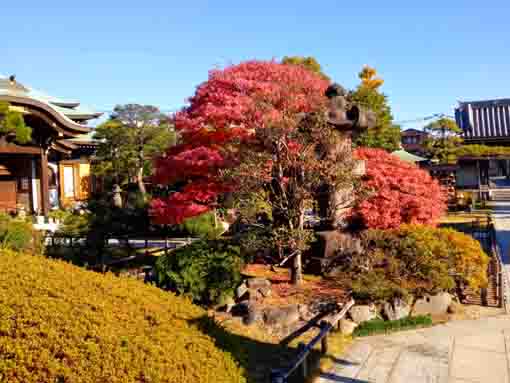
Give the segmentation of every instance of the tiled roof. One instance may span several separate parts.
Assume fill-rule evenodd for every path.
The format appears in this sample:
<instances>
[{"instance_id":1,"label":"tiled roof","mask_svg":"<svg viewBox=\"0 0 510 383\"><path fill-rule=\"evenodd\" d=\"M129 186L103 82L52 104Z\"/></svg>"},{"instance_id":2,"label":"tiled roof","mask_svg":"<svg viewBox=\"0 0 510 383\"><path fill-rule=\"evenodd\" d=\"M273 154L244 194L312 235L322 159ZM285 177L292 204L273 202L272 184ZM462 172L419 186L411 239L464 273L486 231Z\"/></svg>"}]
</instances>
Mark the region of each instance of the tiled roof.
<instances>
[{"instance_id":1,"label":"tiled roof","mask_svg":"<svg viewBox=\"0 0 510 383\"><path fill-rule=\"evenodd\" d=\"M54 110L72 120L87 120L99 117L102 113L95 112L92 109L81 106L79 102L60 99L46 94L42 92L26 86L16 81L12 83L7 77L0 76L0 95L21 97L30 99L41 102L49 106Z\"/></svg>"},{"instance_id":2,"label":"tiled roof","mask_svg":"<svg viewBox=\"0 0 510 383\"><path fill-rule=\"evenodd\" d=\"M425 161L427 161L427 158L421 157L408 152L405 150L401 149L390 153L393 155L399 158L404 161L414 163Z\"/></svg>"},{"instance_id":3,"label":"tiled roof","mask_svg":"<svg viewBox=\"0 0 510 383\"><path fill-rule=\"evenodd\" d=\"M455 115L457 123L464 133L464 138L468 140L485 139L510 139L510 99L500 99L498 100L475 101L469 102L460 102L455 111Z\"/></svg>"}]
</instances>

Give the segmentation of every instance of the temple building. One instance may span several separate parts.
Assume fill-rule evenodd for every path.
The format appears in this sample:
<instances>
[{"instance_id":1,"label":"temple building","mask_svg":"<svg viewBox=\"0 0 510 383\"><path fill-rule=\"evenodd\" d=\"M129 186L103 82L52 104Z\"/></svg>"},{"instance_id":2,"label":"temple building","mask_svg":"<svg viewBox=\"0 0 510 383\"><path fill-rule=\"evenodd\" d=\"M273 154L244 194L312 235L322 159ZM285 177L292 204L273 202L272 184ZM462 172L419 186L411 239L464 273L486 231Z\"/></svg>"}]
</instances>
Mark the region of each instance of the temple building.
<instances>
[{"instance_id":1,"label":"temple building","mask_svg":"<svg viewBox=\"0 0 510 383\"><path fill-rule=\"evenodd\" d=\"M497 148L510 147L510 99L467 102L460 102L455 111L456 122L463 132L464 143L468 145L485 145L493 147L464 155L458 158L458 168L456 176L457 188L478 191L481 196L492 196L503 193L502 189L510 189L510 157L506 152Z\"/></svg>"},{"instance_id":2,"label":"temple building","mask_svg":"<svg viewBox=\"0 0 510 383\"><path fill-rule=\"evenodd\" d=\"M31 142L24 144L17 143L4 137L0 138L0 211L15 213L24 209L25 213L46 216L51 209L68 206L86 199L94 187L94 181L90 173L90 157L94 152L96 144L91 136L91 128L86 125L89 120L99 117L101 114L81 106L79 102L56 98L35 90L17 81L14 76L7 78L0 76L0 102L8 102L11 109L22 113L26 124L32 129Z\"/></svg>"},{"instance_id":3,"label":"temple building","mask_svg":"<svg viewBox=\"0 0 510 383\"><path fill-rule=\"evenodd\" d=\"M401 145L404 150L415 155L422 156L422 157L426 154L426 150L424 146L425 142L429 135L428 133L422 130L414 129L407 129L401 132Z\"/></svg>"},{"instance_id":4,"label":"temple building","mask_svg":"<svg viewBox=\"0 0 510 383\"><path fill-rule=\"evenodd\" d=\"M459 127L463 130L464 140L466 144L505 145L510 145L510 99L495 100L468 102L460 102L455 111L456 121Z\"/></svg>"}]
</instances>

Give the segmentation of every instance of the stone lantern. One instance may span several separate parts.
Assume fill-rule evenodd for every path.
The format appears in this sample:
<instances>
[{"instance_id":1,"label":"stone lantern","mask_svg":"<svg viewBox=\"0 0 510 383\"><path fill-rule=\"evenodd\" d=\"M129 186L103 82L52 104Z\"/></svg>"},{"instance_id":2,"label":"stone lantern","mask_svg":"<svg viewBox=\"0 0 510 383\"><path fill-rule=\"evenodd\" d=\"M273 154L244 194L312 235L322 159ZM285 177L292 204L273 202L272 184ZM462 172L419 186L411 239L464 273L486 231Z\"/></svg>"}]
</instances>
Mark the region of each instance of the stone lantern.
<instances>
[{"instance_id":1,"label":"stone lantern","mask_svg":"<svg viewBox=\"0 0 510 383\"><path fill-rule=\"evenodd\" d=\"M318 239L311 257L319 261L320 272L324 272L324 266L328 264L327 258L333 257L339 252L361 252L361 243L350 234L343 230L346 226L345 216L351 208L355 198L354 186L337 188L333 185L325 184L317 194L316 200L322 224L317 234ZM341 151L343 156L354 164L352 171L353 176L360 177L365 174L365 163L361 160L353 160L352 138L375 125L376 119L373 112L356 105L350 105L346 98L346 90L338 84L331 84L325 94L329 101L326 119L331 128L337 132L335 142L328 147L328 152L324 154L333 156Z\"/></svg>"}]
</instances>

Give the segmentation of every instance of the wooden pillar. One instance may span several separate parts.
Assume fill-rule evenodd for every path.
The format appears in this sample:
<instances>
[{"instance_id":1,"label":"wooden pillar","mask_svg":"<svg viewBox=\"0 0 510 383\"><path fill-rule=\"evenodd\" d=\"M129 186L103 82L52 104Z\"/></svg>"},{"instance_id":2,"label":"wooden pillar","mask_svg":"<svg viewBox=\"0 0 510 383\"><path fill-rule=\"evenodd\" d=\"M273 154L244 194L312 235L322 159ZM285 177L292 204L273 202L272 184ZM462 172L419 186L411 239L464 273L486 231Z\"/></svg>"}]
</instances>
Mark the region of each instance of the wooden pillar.
<instances>
[{"instance_id":1,"label":"wooden pillar","mask_svg":"<svg viewBox=\"0 0 510 383\"><path fill-rule=\"evenodd\" d=\"M480 188L482 181L482 176L481 171L480 162L477 158L476 163L476 164L478 179L478 188Z\"/></svg>"},{"instance_id":2,"label":"wooden pillar","mask_svg":"<svg viewBox=\"0 0 510 383\"><path fill-rule=\"evenodd\" d=\"M41 201L42 214L47 217L49 210L50 203L49 198L49 185L48 164L47 151L43 148L41 151L41 159L40 163L41 169Z\"/></svg>"}]
</instances>

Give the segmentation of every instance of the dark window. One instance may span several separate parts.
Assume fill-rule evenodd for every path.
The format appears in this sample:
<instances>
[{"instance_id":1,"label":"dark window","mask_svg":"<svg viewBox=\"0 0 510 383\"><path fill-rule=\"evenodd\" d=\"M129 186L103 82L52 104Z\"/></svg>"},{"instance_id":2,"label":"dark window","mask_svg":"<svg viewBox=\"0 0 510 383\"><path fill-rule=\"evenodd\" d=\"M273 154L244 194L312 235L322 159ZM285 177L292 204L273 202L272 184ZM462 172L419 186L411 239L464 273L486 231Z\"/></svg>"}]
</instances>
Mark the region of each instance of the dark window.
<instances>
[{"instance_id":1,"label":"dark window","mask_svg":"<svg viewBox=\"0 0 510 383\"><path fill-rule=\"evenodd\" d=\"M53 168L49 167L48 170L49 188L56 188L57 186L57 174L54 170Z\"/></svg>"}]
</instances>

